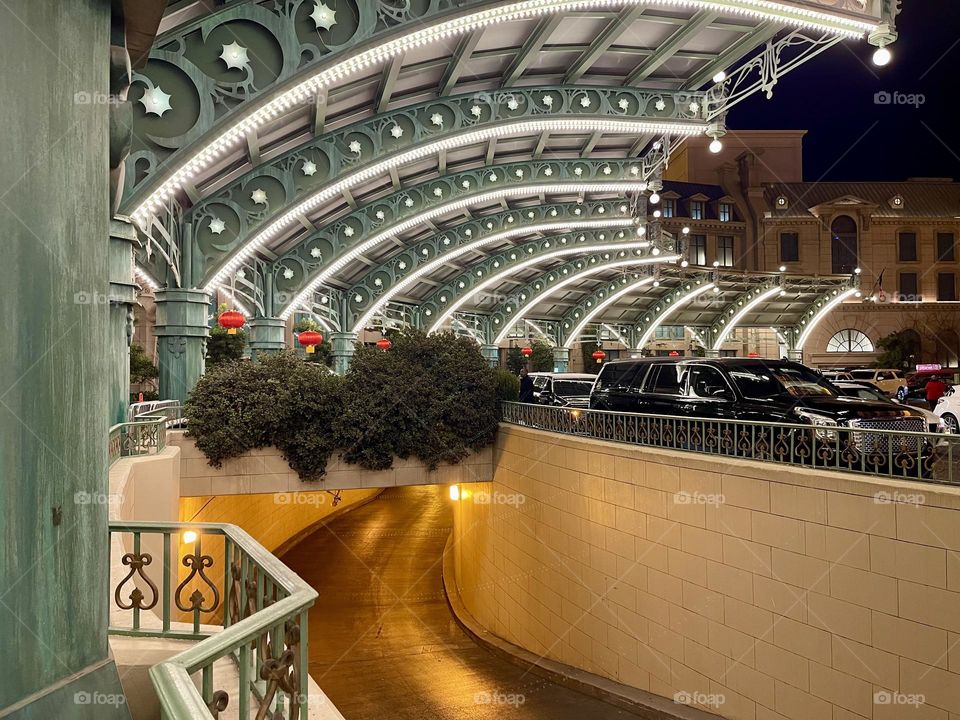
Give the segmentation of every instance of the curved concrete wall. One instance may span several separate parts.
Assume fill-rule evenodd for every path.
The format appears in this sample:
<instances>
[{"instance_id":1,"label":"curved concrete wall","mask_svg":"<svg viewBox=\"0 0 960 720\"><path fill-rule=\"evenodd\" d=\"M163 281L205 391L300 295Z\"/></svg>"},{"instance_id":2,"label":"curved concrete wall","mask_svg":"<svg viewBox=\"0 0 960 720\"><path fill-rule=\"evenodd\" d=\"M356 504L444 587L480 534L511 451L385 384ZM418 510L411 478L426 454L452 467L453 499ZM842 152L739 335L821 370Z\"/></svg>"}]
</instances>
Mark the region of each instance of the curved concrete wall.
<instances>
[{"instance_id":1,"label":"curved concrete wall","mask_svg":"<svg viewBox=\"0 0 960 720\"><path fill-rule=\"evenodd\" d=\"M960 489L871 479L618 445L502 425L495 451L494 482L468 487L456 504L452 549L457 588L468 611L491 633L541 656L738 720L891 720L910 717L948 720L960 711Z\"/></svg>"}]
</instances>

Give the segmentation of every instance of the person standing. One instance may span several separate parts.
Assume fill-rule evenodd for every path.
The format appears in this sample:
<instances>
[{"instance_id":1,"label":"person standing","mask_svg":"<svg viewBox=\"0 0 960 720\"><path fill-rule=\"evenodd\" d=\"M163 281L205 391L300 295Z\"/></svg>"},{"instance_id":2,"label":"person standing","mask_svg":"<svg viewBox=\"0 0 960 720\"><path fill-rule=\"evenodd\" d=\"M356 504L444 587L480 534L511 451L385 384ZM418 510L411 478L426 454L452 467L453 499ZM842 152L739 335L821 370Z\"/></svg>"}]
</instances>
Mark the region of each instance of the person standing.
<instances>
[{"instance_id":1,"label":"person standing","mask_svg":"<svg viewBox=\"0 0 960 720\"><path fill-rule=\"evenodd\" d=\"M529 376L527 369L525 367L520 370L520 379L519 402L524 403L534 403L534 391L533 380Z\"/></svg>"},{"instance_id":2,"label":"person standing","mask_svg":"<svg viewBox=\"0 0 960 720\"><path fill-rule=\"evenodd\" d=\"M939 377L934 377L929 380L925 386L926 399L929 405L932 411L939 400L945 393L947 389L946 383Z\"/></svg>"}]
</instances>

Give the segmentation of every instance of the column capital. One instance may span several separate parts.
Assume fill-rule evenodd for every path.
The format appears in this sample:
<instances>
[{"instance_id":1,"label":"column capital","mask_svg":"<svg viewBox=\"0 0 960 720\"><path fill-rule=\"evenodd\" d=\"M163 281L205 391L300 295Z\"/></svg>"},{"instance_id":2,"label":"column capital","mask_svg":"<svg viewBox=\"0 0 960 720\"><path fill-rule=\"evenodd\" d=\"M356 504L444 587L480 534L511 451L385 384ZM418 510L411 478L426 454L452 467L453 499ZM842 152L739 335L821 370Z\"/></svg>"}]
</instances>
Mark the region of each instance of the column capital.
<instances>
[{"instance_id":1,"label":"column capital","mask_svg":"<svg viewBox=\"0 0 960 720\"><path fill-rule=\"evenodd\" d=\"M250 323L251 336L249 345L251 352L254 356L258 353L275 353L286 349L285 335L286 327L286 321L277 317L254 317Z\"/></svg>"}]
</instances>

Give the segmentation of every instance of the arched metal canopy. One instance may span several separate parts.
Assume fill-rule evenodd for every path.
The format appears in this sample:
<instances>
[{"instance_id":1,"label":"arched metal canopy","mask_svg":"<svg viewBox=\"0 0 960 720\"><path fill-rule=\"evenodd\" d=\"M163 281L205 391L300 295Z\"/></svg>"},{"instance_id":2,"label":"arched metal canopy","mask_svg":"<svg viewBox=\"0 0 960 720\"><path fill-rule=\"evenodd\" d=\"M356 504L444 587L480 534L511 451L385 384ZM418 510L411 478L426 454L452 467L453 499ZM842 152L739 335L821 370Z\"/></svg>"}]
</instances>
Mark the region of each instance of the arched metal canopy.
<instances>
[{"instance_id":1,"label":"arched metal canopy","mask_svg":"<svg viewBox=\"0 0 960 720\"><path fill-rule=\"evenodd\" d=\"M368 0L241 2L209 11L205 3L178 3L163 21L163 33L134 84L136 144L128 162L124 206L143 230L144 247L138 258L141 276L161 286L215 290L226 285L260 314L286 317L301 311L316 313L343 333L372 318L371 308L389 320L423 322L427 309L443 315L438 288L491 264L511 246L543 240L552 230L545 212L583 202L582 209L643 217L642 182L658 183L660 169L683 137L700 132L722 137L725 111L755 91L770 93L786 72L844 38L867 38L876 45L893 41L897 3L880 0L554 0L382 3ZM608 269L584 273L535 308L530 321L559 324L576 303L631 267L613 265L617 254ZM541 252L536 262L522 263L484 290L494 295L527 286L582 258ZM459 304L450 318L476 331L476 315L487 315L484 338L496 338L522 303L494 306L445 294ZM787 327L800 322L805 295L789 303L767 296L737 320ZM672 312L668 322L701 328L712 337L733 306L706 312L693 301ZM610 302L597 321L637 325L658 300L647 296L649 308ZM728 304L770 279L724 274L718 284ZM501 235L486 247L463 233L469 228L504 233L509 218L528 224L532 232ZM679 269L663 274L662 291L682 281Z\"/></svg>"}]
</instances>

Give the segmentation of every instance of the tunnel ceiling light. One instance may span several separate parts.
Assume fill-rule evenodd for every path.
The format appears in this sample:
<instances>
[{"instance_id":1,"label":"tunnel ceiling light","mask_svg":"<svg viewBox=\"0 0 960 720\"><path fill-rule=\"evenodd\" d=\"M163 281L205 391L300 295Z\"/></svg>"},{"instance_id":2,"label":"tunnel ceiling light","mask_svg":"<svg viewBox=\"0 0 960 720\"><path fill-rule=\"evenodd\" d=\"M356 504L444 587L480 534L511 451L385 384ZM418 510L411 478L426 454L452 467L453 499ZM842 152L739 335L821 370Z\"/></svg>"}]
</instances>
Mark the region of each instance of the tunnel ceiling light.
<instances>
[{"instance_id":1,"label":"tunnel ceiling light","mask_svg":"<svg viewBox=\"0 0 960 720\"><path fill-rule=\"evenodd\" d=\"M780 294L781 288L778 285L765 291L758 295L743 306L741 310L734 315L722 330L713 346L713 350L719 351L726 339L745 317L756 307L762 303L775 296Z\"/></svg>"},{"instance_id":2,"label":"tunnel ceiling light","mask_svg":"<svg viewBox=\"0 0 960 720\"><path fill-rule=\"evenodd\" d=\"M421 278L459 257L491 244L520 235L552 231L566 232L578 229L611 228L622 227L631 223L629 219L597 220L557 222L523 226L492 234L443 253L409 273L382 294L360 319L352 332L357 332L368 324L395 296L415 283ZM614 248L631 249L645 247L649 243L621 243L607 243L600 246L590 246L578 244L564 249L536 256L511 267L517 269L530 265L546 257L580 252L586 254L597 251L598 248L607 249Z\"/></svg>"},{"instance_id":3,"label":"tunnel ceiling light","mask_svg":"<svg viewBox=\"0 0 960 720\"><path fill-rule=\"evenodd\" d=\"M546 259L582 252L589 250L586 254L591 254L607 250L628 249L639 249L645 246L645 243L613 243L608 245L592 246L578 246L547 253L524 261L490 277L483 282L471 288L469 292L456 300L450 307L445 310L427 332L433 333L438 331L446 321L461 307L474 296L517 271ZM654 263L658 261L652 258L637 258L636 264ZM520 319L518 315L513 321L514 324Z\"/></svg>"},{"instance_id":4,"label":"tunnel ceiling light","mask_svg":"<svg viewBox=\"0 0 960 720\"><path fill-rule=\"evenodd\" d=\"M420 28L356 54L313 74L247 113L199 148L166 176L133 211L134 220L143 228L148 217L155 214L175 192L196 179L200 172L219 160L245 138L297 105L311 100L320 92L333 87L362 70L382 63L423 45L462 35L493 24L520 21L547 14L649 4L647 0L527 0L464 15ZM877 24L766 0L658 0L658 4L745 16L756 20L805 28L855 39L877 29Z\"/></svg>"},{"instance_id":5,"label":"tunnel ceiling light","mask_svg":"<svg viewBox=\"0 0 960 720\"><path fill-rule=\"evenodd\" d=\"M636 349L641 350L659 326L678 309L706 291L714 289L715 285L712 283L707 283L694 289L668 305L647 329L641 337L637 345Z\"/></svg>"},{"instance_id":6,"label":"tunnel ceiling light","mask_svg":"<svg viewBox=\"0 0 960 720\"><path fill-rule=\"evenodd\" d=\"M490 191L440 205L401 222L374 235L333 262L296 295L291 305L297 305L318 287L356 258L379 244L424 222L439 216L477 204L483 204L495 200L517 196L544 194L556 192L606 192L623 193L635 191L640 182L635 181L622 182L565 183L518 185L498 190ZM280 314L280 319L287 319L293 311L289 308Z\"/></svg>"},{"instance_id":7,"label":"tunnel ceiling light","mask_svg":"<svg viewBox=\"0 0 960 720\"><path fill-rule=\"evenodd\" d=\"M536 307L560 290L591 275L611 269L633 265L649 264L649 258L633 258L625 260L590 267L583 272L578 273L552 285L539 295L531 300L514 319L519 320L530 313ZM511 328L507 325L495 339L494 344L498 345L505 340ZM671 258L660 258L661 262L669 262Z\"/></svg>"}]
</instances>

